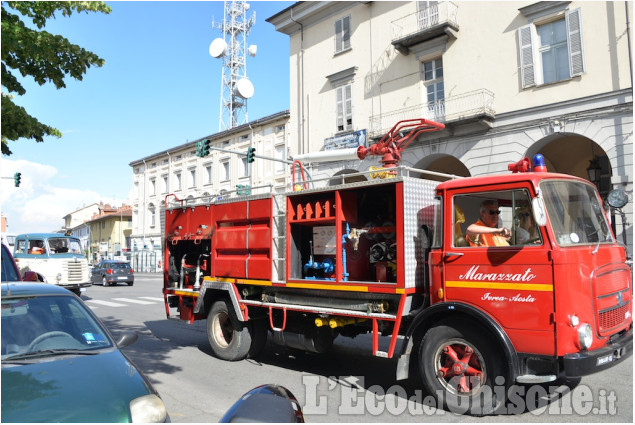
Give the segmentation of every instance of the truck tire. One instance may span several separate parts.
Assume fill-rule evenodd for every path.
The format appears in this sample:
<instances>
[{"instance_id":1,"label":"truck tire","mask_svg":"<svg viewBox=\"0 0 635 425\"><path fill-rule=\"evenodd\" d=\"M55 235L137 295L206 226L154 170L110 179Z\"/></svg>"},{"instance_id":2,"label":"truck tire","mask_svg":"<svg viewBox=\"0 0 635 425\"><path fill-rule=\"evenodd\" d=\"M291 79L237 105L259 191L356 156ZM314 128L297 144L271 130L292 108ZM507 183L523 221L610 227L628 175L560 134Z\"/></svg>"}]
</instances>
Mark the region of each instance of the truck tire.
<instances>
[{"instance_id":1,"label":"truck tire","mask_svg":"<svg viewBox=\"0 0 635 425\"><path fill-rule=\"evenodd\" d=\"M220 300L213 303L207 318L207 333L209 342L214 355L221 359L229 361L236 361L245 359L249 354L252 344L252 338L248 326L238 321L233 310L229 308L225 301Z\"/></svg>"},{"instance_id":2,"label":"truck tire","mask_svg":"<svg viewBox=\"0 0 635 425\"><path fill-rule=\"evenodd\" d=\"M422 339L419 351L419 368L423 382L427 391L438 399L439 405L453 413L479 416L493 414L505 404L508 383L507 362L504 355L497 351L494 339L488 336L484 329L470 324L459 324L455 322L445 322L428 330Z\"/></svg>"}]
</instances>

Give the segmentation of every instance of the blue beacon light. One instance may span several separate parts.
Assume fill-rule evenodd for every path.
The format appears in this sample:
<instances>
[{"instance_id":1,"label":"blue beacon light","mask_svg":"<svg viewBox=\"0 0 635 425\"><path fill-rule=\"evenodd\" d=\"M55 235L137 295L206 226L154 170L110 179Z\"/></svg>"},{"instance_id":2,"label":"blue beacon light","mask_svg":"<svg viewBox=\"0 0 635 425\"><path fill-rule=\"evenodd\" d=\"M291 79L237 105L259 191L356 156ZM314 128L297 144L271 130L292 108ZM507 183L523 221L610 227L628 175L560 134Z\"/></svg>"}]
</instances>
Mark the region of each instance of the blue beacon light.
<instances>
[{"instance_id":1,"label":"blue beacon light","mask_svg":"<svg viewBox=\"0 0 635 425\"><path fill-rule=\"evenodd\" d=\"M533 171L536 172L547 172L547 168L545 164L545 160L543 155L541 154L536 154L533 159Z\"/></svg>"}]
</instances>

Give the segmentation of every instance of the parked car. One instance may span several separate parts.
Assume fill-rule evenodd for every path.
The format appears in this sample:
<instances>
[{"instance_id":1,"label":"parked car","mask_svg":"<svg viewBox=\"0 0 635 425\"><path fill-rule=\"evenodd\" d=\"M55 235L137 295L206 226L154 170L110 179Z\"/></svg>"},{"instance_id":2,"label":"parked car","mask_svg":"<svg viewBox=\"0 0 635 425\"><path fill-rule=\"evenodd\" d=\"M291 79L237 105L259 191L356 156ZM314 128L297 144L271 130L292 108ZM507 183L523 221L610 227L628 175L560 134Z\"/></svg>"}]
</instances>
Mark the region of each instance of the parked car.
<instances>
[{"instance_id":1,"label":"parked car","mask_svg":"<svg viewBox=\"0 0 635 425\"><path fill-rule=\"evenodd\" d=\"M2 305L1 314L1 392L2 404L0 420L5 422L165 422L169 419L164 403L147 378L120 349L135 342L139 336L135 333L125 333L118 342L114 341L110 333L80 298L63 288L51 284L23 282L10 282L1 284Z\"/></svg>"},{"instance_id":2,"label":"parked car","mask_svg":"<svg viewBox=\"0 0 635 425\"><path fill-rule=\"evenodd\" d=\"M38 281L38 274L32 271L25 271L24 276L21 276L20 272L12 256L8 247L3 243L1 246L1 254L0 258L1 262L0 282L21 281Z\"/></svg>"},{"instance_id":3,"label":"parked car","mask_svg":"<svg viewBox=\"0 0 635 425\"><path fill-rule=\"evenodd\" d=\"M104 286L115 285L120 282L125 282L128 286L132 286L134 283L134 272L129 262L113 260L105 260L100 262L92 268L91 275L91 283L100 283Z\"/></svg>"}]
</instances>

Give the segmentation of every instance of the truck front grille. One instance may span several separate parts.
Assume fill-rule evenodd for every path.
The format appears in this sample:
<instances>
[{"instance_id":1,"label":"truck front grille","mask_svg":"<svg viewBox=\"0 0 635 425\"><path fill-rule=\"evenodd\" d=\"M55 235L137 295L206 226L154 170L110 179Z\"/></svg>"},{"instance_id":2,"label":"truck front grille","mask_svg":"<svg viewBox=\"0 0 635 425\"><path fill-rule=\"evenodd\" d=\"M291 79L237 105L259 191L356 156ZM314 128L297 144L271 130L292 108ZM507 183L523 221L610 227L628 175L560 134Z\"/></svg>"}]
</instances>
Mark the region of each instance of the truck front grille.
<instances>
[{"instance_id":1,"label":"truck front grille","mask_svg":"<svg viewBox=\"0 0 635 425\"><path fill-rule=\"evenodd\" d=\"M613 268L607 267L601 268L593 278L593 283L595 300L596 319L599 336L607 336L621 330L630 322L632 313L632 304L630 270L628 267L624 266L619 268Z\"/></svg>"},{"instance_id":2,"label":"truck front grille","mask_svg":"<svg viewBox=\"0 0 635 425\"><path fill-rule=\"evenodd\" d=\"M84 269L85 269L83 261L79 261L75 262L74 260L70 260L65 263L65 270L67 274L69 283L84 283Z\"/></svg>"}]
</instances>

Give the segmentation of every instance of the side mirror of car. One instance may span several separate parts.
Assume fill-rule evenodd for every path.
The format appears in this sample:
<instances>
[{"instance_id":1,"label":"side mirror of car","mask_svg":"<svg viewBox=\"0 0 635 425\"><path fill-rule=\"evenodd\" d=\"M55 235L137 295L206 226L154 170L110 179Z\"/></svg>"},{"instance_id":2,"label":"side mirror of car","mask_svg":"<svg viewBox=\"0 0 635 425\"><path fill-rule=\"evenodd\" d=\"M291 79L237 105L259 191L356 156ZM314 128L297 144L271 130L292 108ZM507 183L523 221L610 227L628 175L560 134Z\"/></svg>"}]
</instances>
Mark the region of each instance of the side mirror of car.
<instances>
[{"instance_id":1,"label":"side mirror of car","mask_svg":"<svg viewBox=\"0 0 635 425\"><path fill-rule=\"evenodd\" d=\"M23 278L23 281L35 282L39 281L38 275L36 272L32 271L25 271Z\"/></svg>"},{"instance_id":2,"label":"side mirror of car","mask_svg":"<svg viewBox=\"0 0 635 425\"><path fill-rule=\"evenodd\" d=\"M117 341L117 345L120 349L136 343L139 337L137 332L126 332L121 335L121 336L119 340Z\"/></svg>"},{"instance_id":3,"label":"side mirror of car","mask_svg":"<svg viewBox=\"0 0 635 425\"><path fill-rule=\"evenodd\" d=\"M304 417L300 406L297 400L289 390L282 386L270 384L257 387L253 389L241 397L225 414L220 421L222 423L246 423L251 422L268 423L304 423Z\"/></svg>"}]
</instances>

